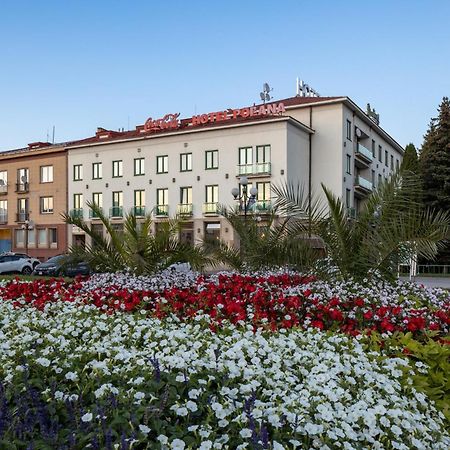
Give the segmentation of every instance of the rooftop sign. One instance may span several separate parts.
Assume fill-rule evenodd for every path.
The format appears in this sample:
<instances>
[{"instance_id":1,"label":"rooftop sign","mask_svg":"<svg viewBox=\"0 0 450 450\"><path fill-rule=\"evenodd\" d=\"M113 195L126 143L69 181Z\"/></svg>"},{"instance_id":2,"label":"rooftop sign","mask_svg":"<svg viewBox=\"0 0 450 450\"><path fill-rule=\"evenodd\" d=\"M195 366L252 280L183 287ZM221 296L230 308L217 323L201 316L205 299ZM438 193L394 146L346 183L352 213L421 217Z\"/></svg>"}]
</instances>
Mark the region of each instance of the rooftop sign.
<instances>
[{"instance_id":1,"label":"rooftop sign","mask_svg":"<svg viewBox=\"0 0 450 450\"><path fill-rule=\"evenodd\" d=\"M172 114L166 114L163 118L155 120L151 118L147 119L144 125L144 131L156 130L175 129L180 126L180 122L178 119L181 113L174 113L176 114L170 113Z\"/></svg>"}]
</instances>

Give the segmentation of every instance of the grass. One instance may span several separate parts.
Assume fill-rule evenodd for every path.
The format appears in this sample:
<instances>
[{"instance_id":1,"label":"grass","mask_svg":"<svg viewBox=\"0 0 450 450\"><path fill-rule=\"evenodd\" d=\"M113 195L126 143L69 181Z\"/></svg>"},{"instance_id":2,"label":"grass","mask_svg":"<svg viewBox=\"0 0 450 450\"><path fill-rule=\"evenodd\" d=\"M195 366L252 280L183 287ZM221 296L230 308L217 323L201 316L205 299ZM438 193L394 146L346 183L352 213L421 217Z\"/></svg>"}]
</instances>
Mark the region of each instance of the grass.
<instances>
[{"instance_id":1,"label":"grass","mask_svg":"<svg viewBox=\"0 0 450 450\"><path fill-rule=\"evenodd\" d=\"M8 275L0 274L0 281L10 281L16 279L16 278L22 281L32 281L36 279L48 279L46 280L57 278L63 278L65 282L69 282L73 281L73 278L67 277L44 276L40 276L16 274L12 274Z\"/></svg>"}]
</instances>

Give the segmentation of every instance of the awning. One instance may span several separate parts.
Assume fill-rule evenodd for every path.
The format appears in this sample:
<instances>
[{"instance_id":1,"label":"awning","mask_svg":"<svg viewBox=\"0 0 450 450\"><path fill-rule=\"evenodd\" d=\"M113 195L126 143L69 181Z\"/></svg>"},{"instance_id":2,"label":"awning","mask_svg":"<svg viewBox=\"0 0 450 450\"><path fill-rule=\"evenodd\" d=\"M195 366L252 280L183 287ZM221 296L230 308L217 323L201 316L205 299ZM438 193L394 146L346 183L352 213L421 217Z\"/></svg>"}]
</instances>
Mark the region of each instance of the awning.
<instances>
[{"instance_id":1,"label":"awning","mask_svg":"<svg viewBox=\"0 0 450 450\"><path fill-rule=\"evenodd\" d=\"M206 229L209 230L220 230L221 226L220 227L220 223L207 223Z\"/></svg>"}]
</instances>

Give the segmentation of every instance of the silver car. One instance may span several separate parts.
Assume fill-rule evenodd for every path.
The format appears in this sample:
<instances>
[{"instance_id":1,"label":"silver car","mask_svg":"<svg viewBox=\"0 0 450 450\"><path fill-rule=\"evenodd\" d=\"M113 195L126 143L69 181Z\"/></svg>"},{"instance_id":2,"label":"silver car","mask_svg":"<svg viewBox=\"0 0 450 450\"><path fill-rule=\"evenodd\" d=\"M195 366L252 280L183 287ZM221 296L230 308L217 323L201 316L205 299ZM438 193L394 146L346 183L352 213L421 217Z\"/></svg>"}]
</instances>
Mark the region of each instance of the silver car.
<instances>
[{"instance_id":1,"label":"silver car","mask_svg":"<svg viewBox=\"0 0 450 450\"><path fill-rule=\"evenodd\" d=\"M30 256L25 254L8 252L0 254L0 274L13 273L20 273L26 275L28 275L32 273L34 269L40 262L38 259L30 257Z\"/></svg>"}]
</instances>

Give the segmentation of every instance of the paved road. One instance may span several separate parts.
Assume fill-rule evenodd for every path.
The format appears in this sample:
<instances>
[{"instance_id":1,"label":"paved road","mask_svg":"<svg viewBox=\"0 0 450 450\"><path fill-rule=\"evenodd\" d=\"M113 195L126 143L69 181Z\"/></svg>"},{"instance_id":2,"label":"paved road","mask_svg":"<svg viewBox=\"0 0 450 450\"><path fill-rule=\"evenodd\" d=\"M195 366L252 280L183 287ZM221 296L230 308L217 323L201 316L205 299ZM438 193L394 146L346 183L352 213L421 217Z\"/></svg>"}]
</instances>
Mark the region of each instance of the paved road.
<instances>
[{"instance_id":1,"label":"paved road","mask_svg":"<svg viewBox=\"0 0 450 450\"><path fill-rule=\"evenodd\" d=\"M450 277L424 277L418 276L413 280L415 283L422 284L428 287L438 287L450 289ZM409 277L400 277L400 279L405 281L409 281Z\"/></svg>"}]
</instances>

